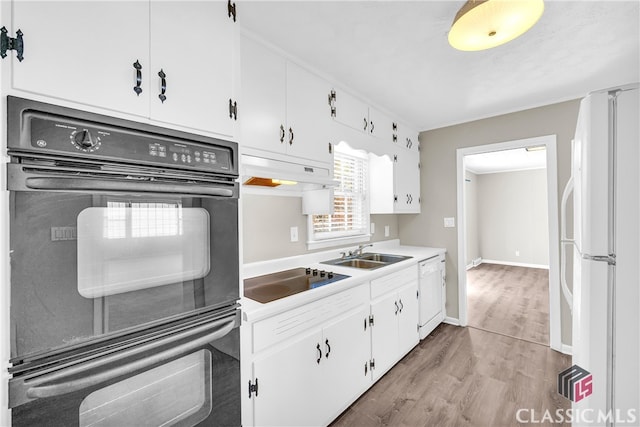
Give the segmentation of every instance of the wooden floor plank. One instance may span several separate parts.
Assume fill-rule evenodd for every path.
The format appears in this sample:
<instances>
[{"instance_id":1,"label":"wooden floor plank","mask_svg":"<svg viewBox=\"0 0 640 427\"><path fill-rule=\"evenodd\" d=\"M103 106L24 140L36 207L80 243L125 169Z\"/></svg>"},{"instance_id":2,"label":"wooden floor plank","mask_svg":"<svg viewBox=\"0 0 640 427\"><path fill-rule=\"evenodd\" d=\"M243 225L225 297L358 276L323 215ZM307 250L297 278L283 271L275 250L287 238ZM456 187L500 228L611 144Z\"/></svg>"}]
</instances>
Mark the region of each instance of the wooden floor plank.
<instances>
[{"instance_id":1,"label":"wooden floor plank","mask_svg":"<svg viewBox=\"0 0 640 427\"><path fill-rule=\"evenodd\" d=\"M571 403L558 394L556 388L557 374L571 365L571 358L538 344L473 328L465 328L442 324L340 416L333 422L332 427L361 426L365 427L390 426L410 427L421 426L450 426L454 427L517 426L516 412L521 408L534 410L541 415L545 410L568 409Z\"/></svg>"},{"instance_id":2,"label":"wooden floor plank","mask_svg":"<svg viewBox=\"0 0 640 427\"><path fill-rule=\"evenodd\" d=\"M549 344L549 311L548 270L492 264L482 264L467 271L468 315L468 325L474 327L511 336L522 339L547 345Z\"/></svg>"}]
</instances>

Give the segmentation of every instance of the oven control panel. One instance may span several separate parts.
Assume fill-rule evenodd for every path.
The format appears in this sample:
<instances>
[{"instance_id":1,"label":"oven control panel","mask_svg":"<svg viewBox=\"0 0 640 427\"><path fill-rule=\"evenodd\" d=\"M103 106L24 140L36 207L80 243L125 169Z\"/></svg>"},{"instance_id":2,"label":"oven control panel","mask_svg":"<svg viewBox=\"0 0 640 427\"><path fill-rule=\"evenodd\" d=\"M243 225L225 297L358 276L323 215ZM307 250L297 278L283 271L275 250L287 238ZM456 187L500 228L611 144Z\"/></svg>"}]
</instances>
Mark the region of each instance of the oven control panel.
<instances>
[{"instance_id":1,"label":"oven control panel","mask_svg":"<svg viewBox=\"0 0 640 427\"><path fill-rule=\"evenodd\" d=\"M46 153L71 154L76 157L132 163L144 165L165 166L182 169L221 173L234 173L234 165L233 148L225 141L221 144L216 144L216 139L197 136L195 140L154 133L146 132L59 116L34 112L30 112L24 115L28 125L31 151ZM212 140L211 144L196 139Z\"/></svg>"}]
</instances>

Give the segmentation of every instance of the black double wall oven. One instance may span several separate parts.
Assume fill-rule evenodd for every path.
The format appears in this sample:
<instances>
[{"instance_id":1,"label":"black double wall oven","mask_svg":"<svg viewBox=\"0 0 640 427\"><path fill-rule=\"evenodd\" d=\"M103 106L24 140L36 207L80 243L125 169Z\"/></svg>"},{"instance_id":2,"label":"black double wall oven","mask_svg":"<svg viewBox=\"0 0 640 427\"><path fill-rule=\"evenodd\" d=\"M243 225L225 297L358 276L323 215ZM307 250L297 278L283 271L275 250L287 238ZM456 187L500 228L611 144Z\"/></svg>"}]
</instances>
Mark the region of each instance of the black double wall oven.
<instances>
[{"instance_id":1,"label":"black double wall oven","mask_svg":"<svg viewBox=\"0 0 640 427\"><path fill-rule=\"evenodd\" d=\"M238 155L235 143L8 96L8 187L10 200L11 346L9 397L13 425L108 426L201 426L240 425L238 211Z\"/></svg>"}]
</instances>

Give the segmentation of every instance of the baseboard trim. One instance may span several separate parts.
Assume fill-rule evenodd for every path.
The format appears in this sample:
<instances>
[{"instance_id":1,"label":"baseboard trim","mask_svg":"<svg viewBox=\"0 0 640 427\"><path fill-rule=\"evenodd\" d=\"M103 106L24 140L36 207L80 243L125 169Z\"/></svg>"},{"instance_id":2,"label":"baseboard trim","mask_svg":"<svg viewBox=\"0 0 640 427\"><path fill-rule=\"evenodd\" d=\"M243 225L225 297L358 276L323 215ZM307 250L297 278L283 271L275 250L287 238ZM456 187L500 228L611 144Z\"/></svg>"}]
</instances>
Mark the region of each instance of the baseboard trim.
<instances>
[{"instance_id":1,"label":"baseboard trim","mask_svg":"<svg viewBox=\"0 0 640 427\"><path fill-rule=\"evenodd\" d=\"M572 346L570 345L562 344L561 347L560 351L564 354L568 355L572 355Z\"/></svg>"},{"instance_id":2,"label":"baseboard trim","mask_svg":"<svg viewBox=\"0 0 640 427\"><path fill-rule=\"evenodd\" d=\"M448 316L444 318L443 323L444 323L456 326L460 326L460 324L459 319L450 317L449 318Z\"/></svg>"},{"instance_id":3,"label":"baseboard trim","mask_svg":"<svg viewBox=\"0 0 640 427\"><path fill-rule=\"evenodd\" d=\"M526 263L522 263L505 261L493 260L483 259L481 263L494 264L512 266L523 267L530 268L549 269L549 265L534 264Z\"/></svg>"},{"instance_id":4,"label":"baseboard trim","mask_svg":"<svg viewBox=\"0 0 640 427\"><path fill-rule=\"evenodd\" d=\"M483 263L483 259L480 257L477 258L471 261L471 263L466 266L466 270L468 270L477 266Z\"/></svg>"}]
</instances>

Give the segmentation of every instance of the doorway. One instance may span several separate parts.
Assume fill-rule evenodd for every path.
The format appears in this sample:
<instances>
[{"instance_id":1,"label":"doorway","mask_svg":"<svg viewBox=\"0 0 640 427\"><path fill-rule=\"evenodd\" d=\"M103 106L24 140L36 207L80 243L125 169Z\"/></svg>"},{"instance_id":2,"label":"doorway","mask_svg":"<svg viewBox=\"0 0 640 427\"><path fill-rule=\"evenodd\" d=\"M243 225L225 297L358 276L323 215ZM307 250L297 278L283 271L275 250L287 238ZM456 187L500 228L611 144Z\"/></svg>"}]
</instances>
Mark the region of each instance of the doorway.
<instances>
[{"instance_id":1,"label":"doorway","mask_svg":"<svg viewBox=\"0 0 640 427\"><path fill-rule=\"evenodd\" d=\"M458 235L458 257L459 261L458 272L459 282L458 299L461 326L469 325L469 313L468 298L470 289L467 278L467 257L468 259L467 226L464 221L467 207L465 186L467 183L465 173L465 157L490 153L504 152L510 150L539 148L543 150L546 163L546 216L548 225L546 243L548 250L548 344L552 349L561 351L560 328L559 262L558 231L557 169L556 147L556 135L545 136L474 147L457 149L458 216L459 220ZM510 268L515 270L519 267L541 267L543 263L539 262L520 263L512 261ZM532 273L540 274L540 271Z\"/></svg>"}]
</instances>

